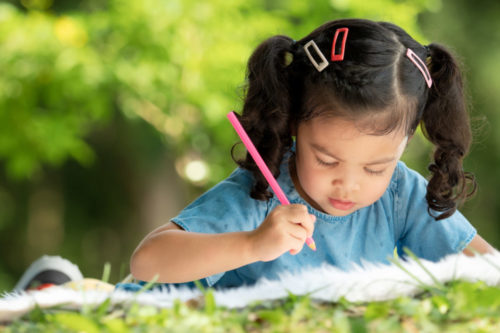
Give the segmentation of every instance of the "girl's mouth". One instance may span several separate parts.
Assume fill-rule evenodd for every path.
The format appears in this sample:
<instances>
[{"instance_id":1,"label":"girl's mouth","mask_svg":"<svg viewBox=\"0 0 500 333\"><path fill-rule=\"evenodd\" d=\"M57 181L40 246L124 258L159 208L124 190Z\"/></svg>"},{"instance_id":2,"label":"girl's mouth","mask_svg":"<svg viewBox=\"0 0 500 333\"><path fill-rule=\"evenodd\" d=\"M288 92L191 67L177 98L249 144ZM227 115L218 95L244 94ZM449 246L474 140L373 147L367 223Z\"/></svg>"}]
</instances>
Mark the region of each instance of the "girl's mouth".
<instances>
[{"instance_id":1,"label":"girl's mouth","mask_svg":"<svg viewBox=\"0 0 500 333\"><path fill-rule=\"evenodd\" d=\"M329 200L332 206L337 209L342 210L348 210L352 209L355 204L354 202L349 201L345 201L329 198Z\"/></svg>"}]
</instances>

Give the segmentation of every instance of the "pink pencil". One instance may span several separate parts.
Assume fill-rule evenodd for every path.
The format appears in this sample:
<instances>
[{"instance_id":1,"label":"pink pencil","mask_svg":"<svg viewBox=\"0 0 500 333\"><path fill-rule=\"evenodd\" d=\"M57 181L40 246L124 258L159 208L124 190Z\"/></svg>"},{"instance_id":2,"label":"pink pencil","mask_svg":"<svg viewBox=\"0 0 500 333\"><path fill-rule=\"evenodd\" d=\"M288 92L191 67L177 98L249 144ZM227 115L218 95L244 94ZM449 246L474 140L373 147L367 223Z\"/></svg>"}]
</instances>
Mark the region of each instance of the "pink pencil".
<instances>
[{"instance_id":1,"label":"pink pencil","mask_svg":"<svg viewBox=\"0 0 500 333\"><path fill-rule=\"evenodd\" d=\"M271 187L274 192L282 205L286 205L290 204L290 203L283 191L274 177L258 152L253 143L237 118L235 113L232 110L227 116L246 148L254 160L259 169L262 173ZM306 244L314 251L316 251L316 246L314 241L312 237L308 237L306 240Z\"/></svg>"}]
</instances>

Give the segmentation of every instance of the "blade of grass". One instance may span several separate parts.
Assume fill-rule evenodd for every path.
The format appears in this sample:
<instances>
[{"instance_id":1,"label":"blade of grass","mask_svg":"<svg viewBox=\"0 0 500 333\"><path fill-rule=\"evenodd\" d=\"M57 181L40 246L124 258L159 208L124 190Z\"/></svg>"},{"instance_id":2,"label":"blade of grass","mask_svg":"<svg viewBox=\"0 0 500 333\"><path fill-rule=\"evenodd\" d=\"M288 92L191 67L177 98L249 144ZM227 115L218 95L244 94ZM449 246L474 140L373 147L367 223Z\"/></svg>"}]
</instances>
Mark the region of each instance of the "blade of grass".
<instances>
[{"instance_id":1,"label":"blade of grass","mask_svg":"<svg viewBox=\"0 0 500 333\"><path fill-rule=\"evenodd\" d=\"M134 296L135 298L139 296L142 293L153 288L157 281L159 277L159 274L156 274L151 280L144 285L143 285L141 289L134 294Z\"/></svg>"},{"instance_id":2,"label":"blade of grass","mask_svg":"<svg viewBox=\"0 0 500 333\"><path fill-rule=\"evenodd\" d=\"M435 285L439 287L437 288L443 290L445 289L445 287L422 263L420 259L409 249L406 247L404 247L403 250L406 254L418 264L431 278L435 284Z\"/></svg>"},{"instance_id":3,"label":"blade of grass","mask_svg":"<svg viewBox=\"0 0 500 333\"><path fill-rule=\"evenodd\" d=\"M442 292L442 290L429 285L425 283L415 275L409 271L397 260L389 256L388 260L399 268L407 274L416 281L420 288L427 291L431 292L435 291Z\"/></svg>"},{"instance_id":4,"label":"blade of grass","mask_svg":"<svg viewBox=\"0 0 500 333\"><path fill-rule=\"evenodd\" d=\"M130 283L134 281L134 276L133 278L132 274L128 274L120 283Z\"/></svg>"},{"instance_id":5,"label":"blade of grass","mask_svg":"<svg viewBox=\"0 0 500 333\"><path fill-rule=\"evenodd\" d=\"M467 249L473 253L477 256L478 255L489 264L499 271L500 271L500 266L497 265L489 259L482 253L481 253L474 248L469 245L468 244Z\"/></svg>"},{"instance_id":6,"label":"blade of grass","mask_svg":"<svg viewBox=\"0 0 500 333\"><path fill-rule=\"evenodd\" d=\"M124 262L122 262L120 266L119 275L118 281L121 281L127 273L128 269L128 264Z\"/></svg>"},{"instance_id":7,"label":"blade of grass","mask_svg":"<svg viewBox=\"0 0 500 333\"><path fill-rule=\"evenodd\" d=\"M103 272L101 280L104 282L108 283L109 281L110 274L111 270L111 264L108 262L107 261L104 265Z\"/></svg>"},{"instance_id":8,"label":"blade of grass","mask_svg":"<svg viewBox=\"0 0 500 333\"><path fill-rule=\"evenodd\" d=\"M206 293L206 289L203 285L199 280L195 280L197 281L193 281L195 285L200 291L203 295L204 294Z\"/></svg>"}]
</instances>

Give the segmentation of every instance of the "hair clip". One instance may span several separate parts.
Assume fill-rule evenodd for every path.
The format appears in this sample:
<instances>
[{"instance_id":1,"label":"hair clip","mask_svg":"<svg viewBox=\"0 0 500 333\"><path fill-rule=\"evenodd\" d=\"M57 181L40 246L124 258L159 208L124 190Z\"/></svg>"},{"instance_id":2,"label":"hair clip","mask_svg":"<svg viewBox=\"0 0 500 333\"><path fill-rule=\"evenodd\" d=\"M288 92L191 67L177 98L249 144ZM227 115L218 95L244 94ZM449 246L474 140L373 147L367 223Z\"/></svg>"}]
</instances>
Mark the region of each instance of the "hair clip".
<instances>
[{"instance_id":1,"label":"hair clip","mask_svg":"<svg viewBox=\"0 0 500 333\"><path fill-rule=\"evenodd\" d=\"M346 27L342 28L340 28L336 30L334 37L334 39L332 44L331 59L333 61L341 61L344 59L345 47L347 37L349 29ZM339 33L343 33L342 42L341 47L339 55L335 53L335 48L337 41L337 40Z\"/></svg>"},{"instance_id":2,"label":"hair clip","mask_svg":"<svg viewBox=\"0 0 500 333\"><path fill-rule=\"evenodd\" d=\"M284 57L284 66L287 67L292 63L293 59L293 54L291 53L292 52L286 51Z\"/></svg>"},{"instance_id":3,"label":"hair clip","mask_svg":"<svg viewBox=\"0 0 500 333\"><path fill-rule=\"evenodd\" d=\"M318 47L314 41L315 40L312 40L305 44L304 49L309 59L314 66L317 70L319 72L320 72L325 69L328 65L328 61ZM316 52L319 57L320 57L322 62L318 63L311 54L309 50L310 45L311 46L312 46Z\"/></svg>"},{"instance_id":4,"label":"hair clip","mask_svg":"<svg viewBox=\"0 0 500 333\"><path fill-rule=\"evenodd\" d=\"M426 82L428 87L431 88L432 84L432 78L428 69L426 65L423 61L423 60L418 57L410 48L408 48L406 54L406 55L414 64L419 70L422 74Z\"/></svg>"}]
</instances>

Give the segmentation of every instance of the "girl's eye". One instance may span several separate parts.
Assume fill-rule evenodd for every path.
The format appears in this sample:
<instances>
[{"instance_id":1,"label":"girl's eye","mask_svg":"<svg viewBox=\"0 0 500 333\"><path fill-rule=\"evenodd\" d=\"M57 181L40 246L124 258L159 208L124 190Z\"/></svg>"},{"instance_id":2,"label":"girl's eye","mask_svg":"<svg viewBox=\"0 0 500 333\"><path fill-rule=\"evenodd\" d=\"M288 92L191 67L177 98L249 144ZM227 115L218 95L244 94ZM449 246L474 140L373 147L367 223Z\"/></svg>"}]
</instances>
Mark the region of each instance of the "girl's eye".
<instances>
[{"instance_id":1,"label":"girl's eye","mask_svg":"<svg viewBox=\"0 0 500 333\"><path fill-rule=\"evenodd\" d=\"M368 174L373 175L380 175L384 173L385 169L379 170L373 170L366 168L365 169L365 170Z\"/></svg>"},{"instance_id":2,"label":"girl's eye","mask_svg":"<svg viewBox=\"0 0 500 333\"><path fill-rule=\"evenodd\" d=\"M318 158L316 158L318 164L320 165L327 166L331 166L329 167L337 165L339 163L336 161L330 162L326 162Z\"/></svg>"}]
</instances>

